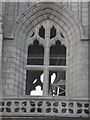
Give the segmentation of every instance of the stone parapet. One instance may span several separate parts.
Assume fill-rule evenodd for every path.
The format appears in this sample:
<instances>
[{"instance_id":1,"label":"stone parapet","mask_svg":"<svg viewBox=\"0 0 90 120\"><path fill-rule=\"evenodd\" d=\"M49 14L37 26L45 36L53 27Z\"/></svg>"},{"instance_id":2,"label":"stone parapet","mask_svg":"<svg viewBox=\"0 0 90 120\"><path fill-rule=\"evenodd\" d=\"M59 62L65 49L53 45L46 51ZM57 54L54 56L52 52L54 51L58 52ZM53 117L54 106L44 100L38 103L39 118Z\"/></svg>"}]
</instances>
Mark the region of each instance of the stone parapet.
<instances>
[{"instance_id":1,"label":"stone parapet","mask_svg":"<svg viewBox=\"0 0 90 120\"><path fill-rule=\"evenodd\" d=\"M11 117L9 118L16 117L18 118L23 117L50 117L54 116L63 118L67 118L70 117L68 118L74 117L78 118L82 117L80 118L86 118L86 120L89 116L90 110L89 111L90 104L90 100L82 98L83 99L74 98L74 99L62 97L53 97L49 96L43 97L35 96L37 97L33 96L22 96L18 97L12 96L10 97L6 97L1 99L0 102L0 115L3 117Z\"/></svg>"}]
</instances>

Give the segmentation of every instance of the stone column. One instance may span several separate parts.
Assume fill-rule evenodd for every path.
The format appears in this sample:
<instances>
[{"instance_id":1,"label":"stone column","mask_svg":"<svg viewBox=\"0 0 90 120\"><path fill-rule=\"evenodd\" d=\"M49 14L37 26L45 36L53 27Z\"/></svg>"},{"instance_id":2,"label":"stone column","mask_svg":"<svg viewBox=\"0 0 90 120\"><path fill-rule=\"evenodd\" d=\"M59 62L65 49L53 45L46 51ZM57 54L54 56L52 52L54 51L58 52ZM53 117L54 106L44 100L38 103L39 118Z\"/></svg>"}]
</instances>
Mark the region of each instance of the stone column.
<instances>
[{"instance_id":1,"label":"stone column","mask_svg":"<svg viewBox=\"0 0 90 120\"><path fill-rule=\"evenodd\" d=\"M49 19L46 24L47 24L45 32L45 42L44 55L44 67L45 65L44 70L44 76L43 89L43 95L46 96L48 95L48 91L49 87L48 89L49 83L49 68L48 70L49 62L49 44L50 34L49 21Z\"/></svg>"},{"instance_id":2,"label":"stone column","mask_svg":"<svg viewBox=\"0 0 90 120\"><path fill-rule=\"evenodd\" d=\"M3 41L2 34L2 3L0 1L0 98L2 95L2 45Z\"/></svg>"}]
</instances>

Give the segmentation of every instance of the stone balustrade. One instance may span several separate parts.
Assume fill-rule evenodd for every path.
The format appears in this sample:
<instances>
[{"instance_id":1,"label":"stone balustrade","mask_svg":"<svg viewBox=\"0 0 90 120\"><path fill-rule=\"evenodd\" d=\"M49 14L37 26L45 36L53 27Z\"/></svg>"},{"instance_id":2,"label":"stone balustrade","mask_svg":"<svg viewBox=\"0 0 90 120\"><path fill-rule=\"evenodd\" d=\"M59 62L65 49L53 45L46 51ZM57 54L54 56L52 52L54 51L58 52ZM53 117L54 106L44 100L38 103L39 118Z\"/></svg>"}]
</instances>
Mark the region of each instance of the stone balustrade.
<instances>
[{"instance_id":1,"label":"stone balustrade","mask_svg":"<svg viewBox=\"0 0 90 120\"><path fill-rule=\"evenodd\" d=\"M23 116L51 116L68 117L88 117L90 112L89 107L90 109L90 101L87 99L73 99L62 97L49 97L51 96L47 97L39 96L34 97L30 96L26 96L22 97L6 97L1 99L0 102L0 115L3 116L13 117L16 116L18 117Z\"/></svg>"}]
</instances>

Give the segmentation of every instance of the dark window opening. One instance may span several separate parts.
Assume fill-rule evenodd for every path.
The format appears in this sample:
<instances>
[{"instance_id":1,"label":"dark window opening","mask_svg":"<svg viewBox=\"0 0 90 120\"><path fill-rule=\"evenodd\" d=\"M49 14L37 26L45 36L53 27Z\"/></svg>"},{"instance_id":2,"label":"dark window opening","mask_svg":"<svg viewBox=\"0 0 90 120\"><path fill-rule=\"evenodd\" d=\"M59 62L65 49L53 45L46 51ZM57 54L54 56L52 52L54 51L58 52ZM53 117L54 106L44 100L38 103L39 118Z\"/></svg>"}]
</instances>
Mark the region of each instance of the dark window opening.
<instances>
[{"instance_id":1,"label":"dark window opening","mask_svg":"<svg viewBox=\"0 0 90 120\"><path fill-rule=\"evenodd\" d=\"M50 71L49 74L49 94L53 96L65 96L65 86L66 82L65 84L66 78L66 72L64 71Z\"/></svg>"},{"instance_id":2,"label":"dark window opening","mask_svg":"<svg viewBox=\"0 0 90 120\"><path fill-rule=\"evenodd\" d=\"M44 40L45 36L45 29L42 25L41 28L39 30L39 36L43 38Z\"/></svg>"},{"instance_id":3,"label":"dark window opening","mask_svg":"<svg viewBox=\"0 0 90 120\"><path fill-rule=\"evenodd\" d=\"M62 46L59 40L57 41L56 42L54 47L53 45L50 49L50 65L66 65L66 48L63 44Z\"/></svg>"},{"instance_id":4,"label":"dark window opening","mask_svg":"<svg viewBox=\"0 0 90 120\"><path fill-rule=\"evenodd\" d=\"M63 34L61 32L61 37L64 38Z\"/></svg>"},{"instance_id":5,"label":"dark window opening","mask_svg":"<svg viewBox=\"0 0 90 120\"><path fill-rule=\"evenodd\" d=\"M50 31L50 39L54 38L56 35L56 30L54 26L53 26Z\"/></svg>"},{"instance_id":6,"label":"dark window opening","mask_svg":"<svg viewBox=\"0 0 90 120\"><path fill-rule=\"evenodd\" d=\"M42 95L42 93L39 93L43 91L43 79L42 74L43 76L43 71L31 71L27 70L26 81L26 95Z\"/></svg>"},{"instance_id":7,"label":"dark window opening","mask_svg":"<svg viewBox=\"0 0 90 120\"><path fill-rule=\"evenodd\" d=\"M33 37L35 33L33 32L31 36L32 37Z\"/></svg>"},{"instance_id":8,"label":"dark window opening","mask_svg":"<svg viewBox=\"0 0 90 120\"><path fill-rule=\"evenodd\" d=\"M44 47L38 44L40 43L36 40L35 40L33 45L30 45L28 49L28 54L27 65L43 65L44 57Z\"/></svg>"}]
</instances>

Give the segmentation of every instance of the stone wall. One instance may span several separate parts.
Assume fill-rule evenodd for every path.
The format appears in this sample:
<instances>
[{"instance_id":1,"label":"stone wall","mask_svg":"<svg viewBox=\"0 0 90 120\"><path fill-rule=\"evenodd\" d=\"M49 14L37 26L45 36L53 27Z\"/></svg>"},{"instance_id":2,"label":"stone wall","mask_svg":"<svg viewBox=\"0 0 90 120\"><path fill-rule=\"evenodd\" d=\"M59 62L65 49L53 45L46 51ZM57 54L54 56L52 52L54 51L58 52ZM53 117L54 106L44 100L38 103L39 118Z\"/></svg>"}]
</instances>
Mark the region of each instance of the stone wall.
<instances>
[{"instance_id":1,"label":"stone wall","mask_svg":"<svg viewBox=\"0 0 90 120\"><path fill-rule=\"evenodd\" d=\"M26 89L22 86L25 86L23 82L22 81L24 74L22 71L23 67L23 62L20 64L19 64L21 60L18 56L20 55L21 57L20 52L20 50L16 47L13 39L10 40L4 39L3 55L3 65L2 63L3 67L3 80L2 82L4 87L3 88L3 94L8 95L8 94L13 95L23 94L25 90L23 89ZM22 85L20 87L20 82L22 82Z\"/></svg>"},{"instance_id":2,"label":"stone wall","mask_svg":"<svg viewBox=\"0 0 90 120\"><path fill-rule=\"evenodd\" d=\"M3 94L6 95L18 95L25 94L25 88L26 72L25 67L26 63L26 59L27 53L25 48L26 43L25 41L29 36L28 32L29 34L30 29L34 27L34 25L43 20L45 16L45 20L48 16L47 15L37 19L38 15L36 14L37 10L40 11L39 9L40 9L44 9L43 8L42 4L40 7L38 10L38 7L39 5L35 3L34 9L32 8L34 7L28 9L26 13L25 11L28 7L32 6L34 3L3 3L4 19L4 36L3 55ZM53 7L52 13L51 10L47 10L45 14L47 14L47 12L51 14L50 19L51 19L59 24L64 30L64 35L68 35L67 39L71 42L70 43L68 47L68 60L67 67L68 65L67 80L67 96L70 97L88 97L88 41L87 43L88 35L88 3L79 3L75 2L77 3L63 3L67 8L66 7L68 13L66 16L64 12L60 13L65 17L65 19L62 17L58 19L58 9L51 4ZM31 15L31 18L29 20L33 23L29 25L28 20L28 15ZM80 23L82 28L81 33L79 30L79 21ZM12 38L13 33L13 29L15 31L14 34L14 38ZM25 14L28 12L31 12L30 13L25 16ZM17 27L14 26L15 20L16 21L16 26ZM69 18L69 13L71 17L72 16L73 17ZM17 21L16 20L18 17L20 18ZM24 23L26 19L27 23ZM30 9L31 10L33 11L29 11L29 9ZM58 7L59 3L57 3ZM62 6L61 4L61 8L63 8ZM21 15L23 12L25 13L23 14ZM42 13L39 14L42 15ZM61 21L58 20L62 19L61 20ZM69 11L71 10L72 12Z\"/></svg>"},{"instance_id":3,"label":"stone wall","mask_svg":"<svg viewBox=\"0 0 90 120\"><path fill-rule=\"evenodd\" d=\"M30 7L31 7L35 4L37 3L31 2L24 2L26 3L22 2L24 3L20 2L5 2L7 3L3 3L3 8L4 22L5 22L4 25L4 36L10 36L12 32L12 30L14 26L14 24L17 18L26 10ZM80 23L83 28L85 34L88 35L88 2L62 2L64 3L59 3L57 4L62 4L66 7L77 17L80 22Z\"/></svg>"}]
</instances>

